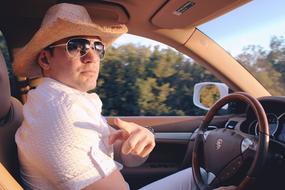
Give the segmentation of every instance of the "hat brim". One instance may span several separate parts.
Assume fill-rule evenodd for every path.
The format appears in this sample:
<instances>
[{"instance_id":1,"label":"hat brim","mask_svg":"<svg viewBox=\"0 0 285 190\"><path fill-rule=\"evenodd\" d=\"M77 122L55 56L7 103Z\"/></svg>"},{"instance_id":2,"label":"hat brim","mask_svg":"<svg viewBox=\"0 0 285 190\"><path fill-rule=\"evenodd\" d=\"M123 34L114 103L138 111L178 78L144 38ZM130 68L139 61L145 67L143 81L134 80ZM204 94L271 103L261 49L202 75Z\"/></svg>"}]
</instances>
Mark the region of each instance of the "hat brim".
<instances>
[{"instance_id":1,"label":"hat brim","mask_svg":"<svg viewBox=\"0 0 285 190\"><path fill-rule=\"evenodd\" d=\"M34 36L25 46L15 53L13 64L13 68L16 75L22 77L33 77L42 76L41 71L39 66L36 62L36 59L41 50L45 48L49 45L57 41L68 37L75 36L99 36L104 44L107 46L111 45L113 41L117 39L121 35L127 32L127 27L124 25L104 26L104 27L94 24L75 23L61 19L57 19L56 21L49 25L41 28L36 32Z\"/></svg>"}]
</instances>

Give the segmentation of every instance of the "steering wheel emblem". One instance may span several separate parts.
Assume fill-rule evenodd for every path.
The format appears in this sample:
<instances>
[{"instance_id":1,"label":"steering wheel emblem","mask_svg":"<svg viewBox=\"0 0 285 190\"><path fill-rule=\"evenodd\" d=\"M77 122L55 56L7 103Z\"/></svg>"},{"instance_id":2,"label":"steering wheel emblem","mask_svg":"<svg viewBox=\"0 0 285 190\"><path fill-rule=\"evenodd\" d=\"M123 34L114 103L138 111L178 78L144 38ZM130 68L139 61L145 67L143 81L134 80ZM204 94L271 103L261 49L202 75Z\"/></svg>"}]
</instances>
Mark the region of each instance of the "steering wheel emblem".
<instances>
[{"instance_id":1,"label":"steering wheel emblem","mask_svg":"<svg viewBox=\"0 0 285 190\"><path fill-rule=\"evenodd\" d=\"M222 147L223 141L223 139L219 138L218 140L217 138L216 145L216 150L218 150Z\"/></svg>"}]
</instances>

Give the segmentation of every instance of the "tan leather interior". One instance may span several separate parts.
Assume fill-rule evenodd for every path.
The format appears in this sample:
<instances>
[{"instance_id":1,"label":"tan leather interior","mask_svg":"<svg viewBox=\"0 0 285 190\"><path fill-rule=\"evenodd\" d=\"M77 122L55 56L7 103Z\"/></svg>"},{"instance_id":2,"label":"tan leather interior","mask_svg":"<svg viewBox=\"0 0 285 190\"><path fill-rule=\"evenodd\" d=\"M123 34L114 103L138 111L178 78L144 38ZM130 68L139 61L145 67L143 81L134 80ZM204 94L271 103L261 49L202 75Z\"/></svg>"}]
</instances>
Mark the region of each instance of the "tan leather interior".
<instances>
[{"instance_id":1,"label":"tan leather interior","mask_svg":"<svg viewBox=\"0 0 285 190\"><path fill-rule=\"evenodd\" d=\"M0 148L0 189L11 190L18 190L22 189L17 180L19 175L18 166L17 151L16 144L14 139L15 133L19 126L20 126L23 119L22 108L22 104L15 98L11 97L10 92L9 81L8 74L4 58L3 57L2 52L0 52L0 87L1 91L0 96Z\"/></svg>"}]
</instances>

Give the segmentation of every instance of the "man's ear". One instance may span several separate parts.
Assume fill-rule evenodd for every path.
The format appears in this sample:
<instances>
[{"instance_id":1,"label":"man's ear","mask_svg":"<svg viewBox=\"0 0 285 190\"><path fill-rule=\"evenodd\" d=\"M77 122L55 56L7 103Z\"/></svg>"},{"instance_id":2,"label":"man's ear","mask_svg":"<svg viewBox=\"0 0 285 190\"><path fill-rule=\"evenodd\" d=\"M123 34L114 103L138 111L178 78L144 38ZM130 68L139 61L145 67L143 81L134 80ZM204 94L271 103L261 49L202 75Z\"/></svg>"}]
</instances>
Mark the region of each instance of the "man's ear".
<instances>
[{"instance_id":1,"label":"man's ear","mask_svg":"<svg viewBox=\"0 0 285 190\"><path fill-rule=\"evenodd\" d=\"M50 55L48 54L50 53L45 50L43 50L39 53L38 57L37 62L38 60L38 63L43 70L48 70L50 68L49 57Z\"/></svg>"}]
</instances>

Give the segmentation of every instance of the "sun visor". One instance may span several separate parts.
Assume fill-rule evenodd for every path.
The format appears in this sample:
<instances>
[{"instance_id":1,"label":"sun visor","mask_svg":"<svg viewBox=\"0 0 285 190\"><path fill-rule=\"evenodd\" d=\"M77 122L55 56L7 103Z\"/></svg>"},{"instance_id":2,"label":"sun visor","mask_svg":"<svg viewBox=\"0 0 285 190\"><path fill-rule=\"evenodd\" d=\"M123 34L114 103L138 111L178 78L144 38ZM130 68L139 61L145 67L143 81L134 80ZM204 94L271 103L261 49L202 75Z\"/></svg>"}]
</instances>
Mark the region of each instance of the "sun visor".
<instances>
[{"instance_id":1,"label":"sun visor","mask_svg":"<svg viewBox=\"0 0 285 190\"><path fill-rule=\"evenodd\" d=\"M180 28L191 27L199 25L203 23L219 16L249 1L250 0L190 0L192 1L186 0L178 0L174 1L169 1L152 17L151 22L156 26L164 28Z\"/></svg>"},{"instance_id":2,"label":"sun visor","mask_svg":"<svg viewBox=\"0 0 285 190\"><path fill-rule=\"evenodd\" d=\"M99 2L97 3L93 2L91 3L85 3L83 4L89 13L93 21L99 24L105 24L103 25L110 24L127 24L129 20L129 16L127 12L123 7L119 5L114 3L109 3Z\"/></svg>"}]
</instances>

